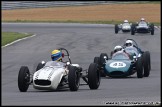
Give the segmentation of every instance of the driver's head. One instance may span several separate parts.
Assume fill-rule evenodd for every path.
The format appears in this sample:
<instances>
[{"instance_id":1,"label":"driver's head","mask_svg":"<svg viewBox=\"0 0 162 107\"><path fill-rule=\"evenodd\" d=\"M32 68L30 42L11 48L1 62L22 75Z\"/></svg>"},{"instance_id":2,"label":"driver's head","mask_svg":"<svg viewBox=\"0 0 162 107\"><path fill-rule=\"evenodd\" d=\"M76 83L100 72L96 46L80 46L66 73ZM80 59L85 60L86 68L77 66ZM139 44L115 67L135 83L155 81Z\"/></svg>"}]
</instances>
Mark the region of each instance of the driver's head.
<instances>
[{"instance_id":1,"label":"driver's head","mask_svg":"<svg viewBox=\"0 0 162 107\"><path fill-rule=\"evenodd\" d=\"M62 61L62 52L59 50L53 50L51 56L52 61Z\"/></svg>"},{"instance_id":2,"label":"driver's head","mask_svg":"<svg viewBox=\"0 0 162 107\"><path fill-rule=\"evenodd\" d=\"M122 50L123 49L122 46L118 46L120 45L114 47L114 53Z\"/></svg>"},{"instance_id":3,"label":"driver's head","mask_svg":"<svg viewBox=\"0 0 162 107\"><path fill-rule=\"evenodd\" d=\"M128 23L128 20L124 20L124 23Z\"/></svg>"},{"instance_id":4,"label":"driver's head","mask_svg":"<svg viewBox=\"0 0 162 107\"><path fill-rule=\"evenodd\" d=\"M133 42L131 40L127 40L125 44L126 47L133 46Z\"/></svg>"},{"instance_id":5,"label":"driver's head","mask_svg":"<svg viewBox=\"0 0 162 107\"><path fill-rule=\"evenodd\" d=\"M145 21L145 19L143 18L141 18L141 21Z\"/></svg>"}]
</instances>

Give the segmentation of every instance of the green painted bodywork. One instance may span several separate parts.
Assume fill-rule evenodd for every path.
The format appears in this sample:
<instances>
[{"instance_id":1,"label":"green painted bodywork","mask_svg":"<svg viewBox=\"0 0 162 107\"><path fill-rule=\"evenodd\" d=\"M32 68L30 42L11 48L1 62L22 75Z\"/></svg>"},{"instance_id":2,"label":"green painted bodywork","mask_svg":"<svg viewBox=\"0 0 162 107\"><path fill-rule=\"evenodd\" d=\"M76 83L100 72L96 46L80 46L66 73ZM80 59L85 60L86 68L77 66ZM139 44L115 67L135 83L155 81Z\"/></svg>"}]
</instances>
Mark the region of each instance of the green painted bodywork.
<instances>
[{"instance_id":1,"label":"green painted bodywork","mask_svg":"<svg viewBox=\"0 0 162 107\"><path fill-rule=\"evenodd\" d=\"M105 71L108 73L115 71L128 72L129 68L131 67L131 63L132 61L128 59L123 60L119 60L111 59L112 60L108 60L105 64ZM116 68L110 67L110 64L114 62L123 62L127 65L124 67Z\"/></svg>"}]
</instances>

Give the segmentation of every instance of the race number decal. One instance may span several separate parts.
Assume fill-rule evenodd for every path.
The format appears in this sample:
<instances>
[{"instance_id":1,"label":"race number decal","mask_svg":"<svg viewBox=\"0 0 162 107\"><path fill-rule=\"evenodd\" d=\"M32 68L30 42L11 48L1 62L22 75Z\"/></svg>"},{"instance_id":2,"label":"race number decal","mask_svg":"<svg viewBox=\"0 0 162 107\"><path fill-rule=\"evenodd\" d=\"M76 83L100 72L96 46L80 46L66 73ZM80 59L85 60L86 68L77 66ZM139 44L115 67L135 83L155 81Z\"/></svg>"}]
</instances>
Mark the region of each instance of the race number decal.
<instances>
[{"instance_id":1,"label":"race number decal","mask_svg":"<svg viewBox=\"0 0 162 107\"><path fill-rule=\"evenodd\" d=\"M113 68L121 68L126 66L127 65L123 62L112 62L112 64L111 62L109 66Z\"/></svg>"}]
</instances>

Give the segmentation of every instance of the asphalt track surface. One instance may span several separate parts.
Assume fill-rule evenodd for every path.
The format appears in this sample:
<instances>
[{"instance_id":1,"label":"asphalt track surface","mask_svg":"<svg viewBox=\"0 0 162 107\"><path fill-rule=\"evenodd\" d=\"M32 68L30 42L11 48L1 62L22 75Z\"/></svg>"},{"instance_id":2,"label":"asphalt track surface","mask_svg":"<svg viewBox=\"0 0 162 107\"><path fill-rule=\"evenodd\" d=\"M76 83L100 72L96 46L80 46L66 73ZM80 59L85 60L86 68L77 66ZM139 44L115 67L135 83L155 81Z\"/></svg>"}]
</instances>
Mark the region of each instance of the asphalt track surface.
<instances>
[{"instance_id":1,"label":"asphalt track surface","mask_svg":"<svg viewBox=\"0 0 162 107\"><path fill-rule=\"evenodd\" d=\"M37 35L34 37L23 40L6 47L1 48L2 52L2 57L1 80L2 92L1 99L2 105L108 105L108 103L119 104L136 104L137 102L141 104L146 103L157 104L155 103L161 102L161 84L160 80L161 68L161 38L160 29L155 29L155 35L147 34L135 34L134 36L129 33L124 33L120 31L117 35L114 32L114 25L90 24L69 24L59 23L61 24L41 23L36 24L28 23L20 23L16 24L12 23L2 23L2 31L11 31L15 32L32 33ZM80 86L78 91L72 93L68 88L57 91L42 91L34 89L31 84L27 92L20 92L17 85L18 74L20 67L24 65L28 66L31 73L34 72L38 63L43 60L46 61L51 60L50 57L51 52L53 49L62 47L68 49L71 57L72 63L77 63L81 65L84 69L88 69L89 65L93 60L95 56L99 56L100 54L106 52L109 56L112 49L117 45L123 45L124 41L129 38L134 39L138 44L141 49L145 51L150 51L151 57L151 64L152 68L150 72L150 76L138 79L136 73L128 78L116 78L104 77L101 79L101 83L99 89L95 90L90 90L88 85L84 85ZM82 80L81 83L85 83Z\"/></svg>"}]
</instances>

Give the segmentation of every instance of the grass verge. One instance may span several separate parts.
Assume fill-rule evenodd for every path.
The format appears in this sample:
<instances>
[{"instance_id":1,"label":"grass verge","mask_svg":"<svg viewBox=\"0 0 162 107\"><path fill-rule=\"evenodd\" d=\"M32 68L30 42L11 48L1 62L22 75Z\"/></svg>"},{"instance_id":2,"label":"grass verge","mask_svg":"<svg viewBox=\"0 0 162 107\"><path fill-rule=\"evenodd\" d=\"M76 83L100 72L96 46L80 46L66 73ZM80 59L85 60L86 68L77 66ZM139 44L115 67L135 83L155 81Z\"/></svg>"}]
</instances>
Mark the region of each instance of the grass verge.
<instances>
[{"instance_id":1,"label":"grass verge","mask_svg":"<svg viewBox=\"0 0 162 107\"><path fill-rule=\"evenodd\" d=\"M38 21L30 20L17 20L13 21L1 21L4 22L19 23L78 23L93 24L120 24L124 22L122 21L113 21L115 20L109 21L81 21L67 20L59 21L55 20L51 21L50 19L50 21L46 20L47 21L43 20L45 21L41 20L42 21L36 20ZM150 22L155 24L153 25L160 26L161 26L161 23L157 22L152 22ZM137 23L135 22L129 22L132 23Z\"/></svg>"},{"instance_id":2,"label":"grass verge","mask_svg":"<svg viewBox=\"0 0 162 107\"><path fill-rule=\"evenodd\" d=\"M15 32L2 32L1 42L1 46L5 46L5 45L14 41L18 39L19 39L33 35L31 34L19 33Z\"/></svg>"}]
</instances>

